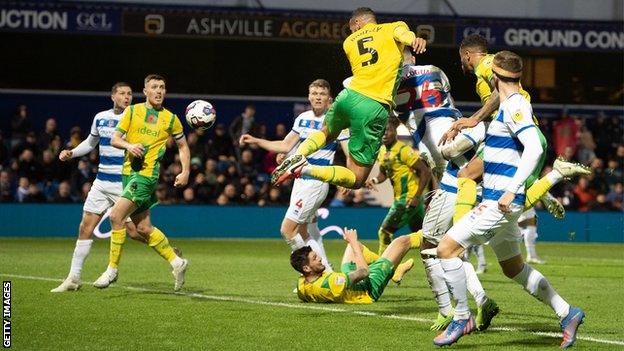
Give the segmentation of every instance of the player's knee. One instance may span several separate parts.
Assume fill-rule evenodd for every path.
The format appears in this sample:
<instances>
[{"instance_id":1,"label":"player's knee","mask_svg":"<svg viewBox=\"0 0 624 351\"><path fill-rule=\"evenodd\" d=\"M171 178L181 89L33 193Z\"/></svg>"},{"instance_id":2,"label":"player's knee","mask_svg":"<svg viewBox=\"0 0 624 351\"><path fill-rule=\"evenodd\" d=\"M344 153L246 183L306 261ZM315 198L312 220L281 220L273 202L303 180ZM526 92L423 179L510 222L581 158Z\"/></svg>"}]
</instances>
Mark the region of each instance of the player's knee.
<instances>
[{"instance_id":1,"label":"player's knee","mask_svg":"<svg viewBox=\"0 0 624 351\"><path fill-rule=\"evenodd\" d=\"M79 228L79 239L83 240L88 239L90 238L96 226L92 225L83 219L80 223Z\"/></svg>"},{"instance_id":2,"label":"player's knee","mask_svg":"<svg viewBox=\"0 0 624 351\"><path fill-rule=\"evenodd\" d=\"M125 224L125 218L124 214L114 208L113 209L110 214L110 220L113 227L118 228L123 227Z\"/></svg>"},{"instance_id":3,"label":"player's knee","mask_svg":"<svg viewBox=\"0 0 624 351\"><path fill-rule=\"evenodd\" d=\"M457 251L456 245L451 244L455 241L449 240L449 239L445 237L440 243L437 248L437 254L438 258L443 259L449 259L458 256Z\"/></svg>"},{"instance_id":4,"label":"player's knee","mask_svg":"<svg viewBox=\"0 0 624 351\"><path fill-rule=\"evenodd\" d=\"M524 267L524 263L519 265L515 264L501 264L501 267L503 272L506 277L512 279L518 275L523 269Z\"/></svg>"},{"instance_id":5,"label":"player's knee","mask_svg":"<svg viewBox=\"0 0 624 351\"><path fill-rule=\"evenodd\" d=\"M153 232L154 228L151 224L152 223L143 224L145 223L139 223L136 227L137 233L142 236L145 237L147 237Z\"/></svg>"}]
</instances>

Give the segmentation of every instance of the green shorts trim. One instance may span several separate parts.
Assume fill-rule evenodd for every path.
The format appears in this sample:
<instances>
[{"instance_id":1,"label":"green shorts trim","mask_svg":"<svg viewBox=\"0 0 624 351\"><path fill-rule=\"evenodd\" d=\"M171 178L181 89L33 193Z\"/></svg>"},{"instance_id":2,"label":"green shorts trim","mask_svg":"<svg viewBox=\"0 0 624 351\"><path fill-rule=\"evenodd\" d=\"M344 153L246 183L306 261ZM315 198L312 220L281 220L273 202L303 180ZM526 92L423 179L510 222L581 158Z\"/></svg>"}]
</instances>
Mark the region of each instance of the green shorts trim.
<instances>
[{"instance_id":1,"label":"green shorts trim","mask_svg":"<svg viewBox=\"0 0 624 351\"><path fill-rule=\"evenodd\" d=\"M423 196L420 196L420 204L416 207L406 207L406 200L395 200L389 210L382 223L382 228L387 229L397 230L409 224L411 230L416 230L421 228L425 212Z\"/></svg>"},{"instance_id":2,"label":"green shorts trim","mask_svg":"<svg viewBox=\"0 0 624 351\"><path fill-rule=\"evenodd\" d=\"M343 89L338 95L328 111L325 118L325 122L331 134L337 135L344 129L350 128L350 135L348 144L349 152L354 159L359 163L365 165L373 165L377 157L379 149L381 145L381 139L385 131L389 114L389 107L379 102L353 90L347 89Z\"/></svg>"},{"instance_id":3,"label":"green shorts trim","mask_svg":"<svg viewBox=\"0 0 624 351\"><path fill-rule=\"evenodd\" d=\"M122 183L124 188L121 196L135 203L137 209L131 214L138 214L146 211L158 203L155 190L156 190L157 180L156 178L151 178L140 175L138 173L134 173L128 176L122 176Z\"/></svg>"},{"instance_id":4,"label":"green shorts trim","mask_svg":"<svg viewBox=\"0 0 624 351\"><path fill-rule=\"evenodd\" d=\"M369 265L369 276L350 287L353 290L366 291L375 302L382 296L384 290L394 273L394 268L392 262L385 258L381 257ZM348 274L356 269L356 264L352 262L346 262L341 267L341 271L348 276Z\"/></svg>"}]
</instances>

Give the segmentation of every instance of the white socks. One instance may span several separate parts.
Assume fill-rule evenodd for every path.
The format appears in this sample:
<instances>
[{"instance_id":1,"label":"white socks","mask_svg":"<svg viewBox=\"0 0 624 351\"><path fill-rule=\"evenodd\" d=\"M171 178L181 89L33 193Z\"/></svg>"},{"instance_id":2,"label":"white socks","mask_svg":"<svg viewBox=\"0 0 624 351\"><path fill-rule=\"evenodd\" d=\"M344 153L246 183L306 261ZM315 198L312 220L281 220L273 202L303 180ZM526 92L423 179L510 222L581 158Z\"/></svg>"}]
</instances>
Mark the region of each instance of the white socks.
<instances>
[{"instance_id":1,"label":"white socks","mask_svg":"<svg viewBox=\"0 0 624 351\"><path fill-rule=\"evenodd\" d=\"M564 299L560 297L547 280L539 271L535 270L527 264L525 264L523 270L512 279L514 280L524 287L524 289L539 300L551 307L560 319L563 319L568 313L570 306Z\"/></svg>"},{"instance_id":2,"label":"white socks","mask_svg":"<svg viewBox=\"0 0 624 351\"><path fill-rule=\"evenodd\" d=\"M480 307L486 302L487 298L486 294L472 264L466 261L463 261L463 267L465 272L467 289L474 298L478 307Z\"/></svg>"},{"instance_id":3,"label":"white socks","mask_svg":"<svg viewBox=\"0 0 624 351\"><path fill-rule=\"evenodd\" d=\"M318 227L318 222L311 222L313 223L308 223L307 228L309 236L308 241L305 243L309 246L311 241L314 241L317 247L311 246L315 252L321 256L322 261L326 268L324 272L334 272L328 260L326 252L324 248L322 236Z\"/></svg>"},{"instance_id":4,"label":"white socks","mask_svg":"<svg viewBox=\"0 0 624 351\"><path fill-rule=\"evenodd\" d=\"M564 178L562 174L555 170L553 170L548 173L547 173L545 177L548 179L551 184L551 186L556 184L560 182Z\"/></svg>"},{"instance_id":5,"label":"white socks","mask_svg":"<svg viewBox=\"0 0 624 351\"><path fill-rule=\"evenodd\" d=\"M444 271L441 266L440 260L436 258L428 258L423 260L424 265L429 284L439 308L439 313L444 316L448 316L452 308L449 291L444 278Z\"/></svg>"},{"instance_id":6,"label":"white socks","mask_svg":"<svg viewBox=\"0 0 624 351\"><path fill-rule=\"evenodd\" d=\"M71 266L69 276L74 280L80 281L81 277L81 271L84 264L85 258L89 255L93 240L89 239L87 240L83 240L77 239L76 244L71 262Z\"/></svg>"},{"instance_id":7,"label":"white socks","mask_svg":"<svg viewBox=\"0 0 624 351\"><path fill-rule=\"evenodd\" d=\"M183 263L183 259L178 256L175 257L170 263L171 267L174 268L180 267Z\"/></svg>"},{"instance_id":8,"label":"white socks","mask_svg":"<svg viewBox=\"0 0 624 351\"><path fill-rule=\"evenodd\" d=\"M456 258L444 259L440 259L442 269L444 270L444 278L449 290L456 302L454 320L460 320L470 318L470 312L467 299L466 275L463 262L460 258L454 257Z\"/></svg>"},{"instance_id":9,"label":"white socks","mask_svg":"<svg viewBox=\"0 0 624 351\"><path fill-rule=\"evenodd\" d=\"M537 230L536 226L528 226L525 228L521 228L521 232L524 238L525 247L527 252L527 257L532 258L538 258L535 247L536 240L538 236L537 234Z\"/></svg>"},{"instance_id":10,"label":"white socks","mask_svg":"<svg viewBox=\"0 0 624 351\"><path fill-rule=\"evenodd\" d=\"M306 244L300 234L296 234L293 238L289 239L286 239L287 244L291 247L292 251L294 251L305 246L306 246Z\"/></svg>"},{"instance_id":11,"label":"white socks","mask_svg":"<svg viewBox=\"0 0 624 351\"><path fill-rule=\"evenodd\" d=\"M484 267L487 265L484 252L484 246L482 245L478 245L474 247L474 251L477 259L478 266L480 267Z\"/></svg>"}]
</instances>

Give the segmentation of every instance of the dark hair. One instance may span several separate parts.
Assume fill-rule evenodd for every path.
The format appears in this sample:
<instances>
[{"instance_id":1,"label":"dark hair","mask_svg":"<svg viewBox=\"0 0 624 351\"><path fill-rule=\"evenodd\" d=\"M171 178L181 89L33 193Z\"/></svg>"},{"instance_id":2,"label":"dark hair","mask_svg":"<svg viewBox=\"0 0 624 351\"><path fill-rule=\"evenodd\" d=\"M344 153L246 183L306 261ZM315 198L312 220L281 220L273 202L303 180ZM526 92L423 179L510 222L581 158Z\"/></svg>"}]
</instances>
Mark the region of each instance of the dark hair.
<instances>
[{"instance_id":1,"label":"dark hair","mask_svg":"<svg viewBox=\"0 0 624 351\"><path fill-rule=\"evenodd\" d=\"M355 9L352 13L351 18L355 18L357 17L369 15L373 17L374 18L376 18L375 13L371 8L367 7L362 7Z\"/></svg>"},{"instance_id":2,"label":"dark hair","mask_svg":"<svg viewBox=\"0 0 624 351\"><path fill-rule=\"evenodd\" d=\"M327 89L330 94L331 94L331 88L330 84L327 80L323 79L317 79L315 80L309 84L309 88L316 87L323 88Z\"/></svg>"},{"instance_id":3,"label":"dark hair","mask_svg":"<svg viewBox=\"0 0 624 351\"><path fill-rule=\"evenodd\" d=\"M305 246L292 252L290 258L290 263L293 268L302 274L304 274L303 267L309 263L309 254L313 249L309 246Z\"/></svg>"},{"instance_id":4,"label":"dark hair","mask_svg":"<svg viewBox=\"0 0 624 351\"><path fill-rule=\"evenodd\" d=\"M152 80L154 80L166 82L165 78L162 76L158 74L150 74L146 76L144 80L144 84L147 85L148 82Z\"/></svg>"},{"instance_id":5,"label":"dark hair","mask_svg":"<svg viewBox=\"0 0 624 351\"><path fill-rule=\"evenodd\" d=\"M486 38L478 34L471 34L463 39L460 45L460 49L469 48L475 48L482 52L487 53L488 49L488 42Z\"/></svg>"},{"instance_id":6,"label":"dark hair","mask_svg":"<svg viewBox=\"0 0 624 351\"><path fill-rule=\"evenodd\" d=\"M111 93L114 94L118 91L116 90L122 87L127 87L131 88L129 84L125 82L118 82L114 84L111 89Z\"/></svg>"}]
</instances>

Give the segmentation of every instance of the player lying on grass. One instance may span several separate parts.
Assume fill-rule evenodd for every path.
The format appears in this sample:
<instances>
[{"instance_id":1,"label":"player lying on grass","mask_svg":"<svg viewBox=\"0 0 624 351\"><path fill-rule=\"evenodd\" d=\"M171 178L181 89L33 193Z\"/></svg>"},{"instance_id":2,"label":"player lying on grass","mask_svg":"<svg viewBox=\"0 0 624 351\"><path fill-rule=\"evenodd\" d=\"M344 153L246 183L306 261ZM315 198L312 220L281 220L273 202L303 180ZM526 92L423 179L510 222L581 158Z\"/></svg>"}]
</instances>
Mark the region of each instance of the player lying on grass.
<instances>
[{"instance_id":1,"label":"player lying on grass","mask_svg":"<svg viewBox=\"0 0 624 351\"><path fill-rule=\"evenodd\" d=\"M405 235L394 239L380 257L371 251L358 241L357 230L345 228L344 238L348 244L343 256L341 267L341 272L326 272L320 256L308 246L295 250L291 255L290 261L293 268L302 274L298 282L297 289L298 297L305 302L365 304L372 303L380 298L390 279L401 279L404 274L412 268L414 260L410 259L401 265L401 261L410 249L419 247L422 236L418 234Z\"/></svg>"}]
</instances>

